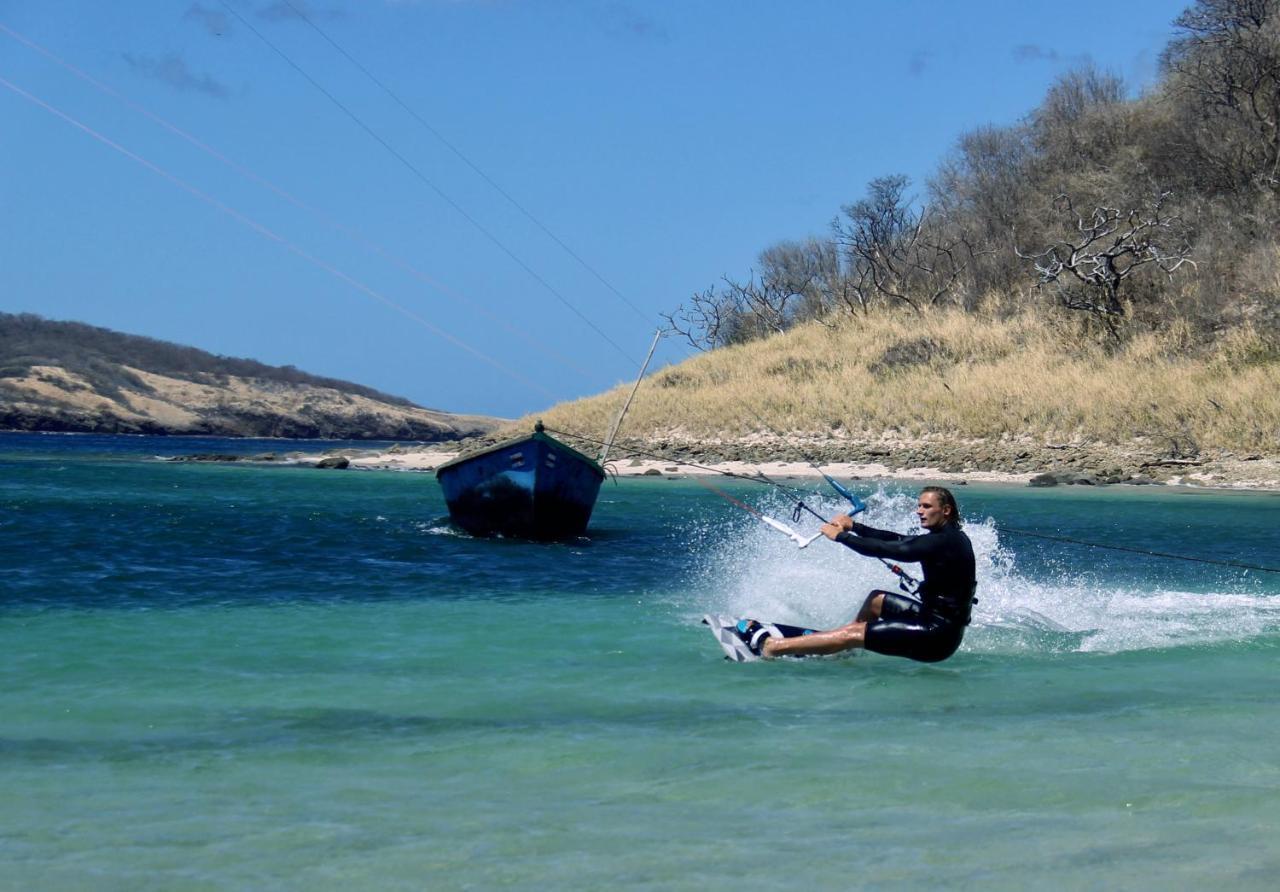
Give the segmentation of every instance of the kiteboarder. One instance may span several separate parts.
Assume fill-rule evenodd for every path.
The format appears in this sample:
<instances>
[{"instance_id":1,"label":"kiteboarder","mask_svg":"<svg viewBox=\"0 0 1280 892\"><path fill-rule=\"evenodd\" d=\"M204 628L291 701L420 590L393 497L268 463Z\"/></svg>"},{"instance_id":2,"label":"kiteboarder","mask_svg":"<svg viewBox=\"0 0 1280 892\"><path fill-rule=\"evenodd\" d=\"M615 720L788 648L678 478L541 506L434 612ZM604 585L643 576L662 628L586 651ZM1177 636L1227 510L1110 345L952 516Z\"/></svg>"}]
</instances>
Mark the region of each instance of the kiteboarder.
<instances>
[{"instance_id":1,"label":"kiteboarder","mask_svg":"<svg viewBox=\"0 0 1280 892\"><path fill-rule=\"evenodd\" d=\"M739 624L737 632L753 652L766 658L826 654L857 648L929 663L945 660L957 650L969 622L976 585L974 556L971 543L964 530L955 498L947 488L931 486L921 490L915 512L925 533L913 536L878 529L855 522L848 514L837 515L821 528L823 535L864 555L896 561L921 563L924 576L915 595L879 590L871 591L854 620L838 628L792 638L772 637L764 626L752 619Z\"/></svg>"}]
</instances>

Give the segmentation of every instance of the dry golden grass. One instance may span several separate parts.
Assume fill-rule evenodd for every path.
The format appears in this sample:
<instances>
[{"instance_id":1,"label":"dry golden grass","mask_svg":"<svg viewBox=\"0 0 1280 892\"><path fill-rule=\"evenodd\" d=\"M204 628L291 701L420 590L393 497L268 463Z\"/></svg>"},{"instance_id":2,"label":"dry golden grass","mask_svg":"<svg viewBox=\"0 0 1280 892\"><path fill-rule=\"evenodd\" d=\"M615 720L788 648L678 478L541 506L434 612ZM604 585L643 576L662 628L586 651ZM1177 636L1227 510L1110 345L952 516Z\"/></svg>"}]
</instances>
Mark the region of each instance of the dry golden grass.
<instances>
[{"instance_id":1,"label":"dry golden grass","mask_svg":"<svg viewBox=\"0 0 1280 892\"><path fill-rule=\"evenodd\" d=\"M771 431L808 436L1007 438L1123 444L1145 437L1194 443L1201 448L1280 452L1280 347L1249 328L1234 329L1213 346L1192 351L1190 333L1184 325L1135 338L1121 350L1111 350L1079 333L1076 320L1027 315L1005 318L935 310L919 316L888 312L845 321L835 328L812 324L766 340L704 353L651 375L641 386L620 434L631 441L676 436L700 440L731 439ZM625 385L596 396L555 406L539 414L550 427L603 438L631 385ZM532 415L512 425L526 431Z\"/></svg>"}]
</instances>

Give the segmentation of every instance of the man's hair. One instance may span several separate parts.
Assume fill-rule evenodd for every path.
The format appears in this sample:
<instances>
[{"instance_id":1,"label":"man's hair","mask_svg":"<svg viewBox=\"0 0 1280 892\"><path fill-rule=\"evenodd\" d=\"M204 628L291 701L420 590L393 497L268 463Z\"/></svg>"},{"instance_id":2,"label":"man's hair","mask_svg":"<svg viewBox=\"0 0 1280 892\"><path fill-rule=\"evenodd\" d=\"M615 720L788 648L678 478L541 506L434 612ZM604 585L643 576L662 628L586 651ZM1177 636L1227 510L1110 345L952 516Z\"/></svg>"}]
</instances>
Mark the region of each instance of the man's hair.
<instances>
[{"instance_id":1,"label":"man's hair","mask_svg":"<svg viewBox=\"0 0 1280 892\"><path fill-rule=\"evenodd\" d=\"M926 486L921 491L921 495L928 493L936 494L940 498L942 506L949 506L952 510L952 522L958 527L962 527L963 523L958 506L954 496L949 489L938 486Z\"/></svg>"}]
</instances>

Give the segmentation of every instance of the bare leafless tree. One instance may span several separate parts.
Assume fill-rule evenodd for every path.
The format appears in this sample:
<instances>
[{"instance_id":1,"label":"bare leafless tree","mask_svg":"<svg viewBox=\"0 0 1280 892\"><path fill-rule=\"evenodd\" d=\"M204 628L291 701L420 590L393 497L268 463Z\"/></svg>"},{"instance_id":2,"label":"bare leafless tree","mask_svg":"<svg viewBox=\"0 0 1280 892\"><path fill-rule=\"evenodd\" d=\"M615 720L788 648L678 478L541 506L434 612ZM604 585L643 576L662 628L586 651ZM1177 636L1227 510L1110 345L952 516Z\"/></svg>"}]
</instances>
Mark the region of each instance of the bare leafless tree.
<instances>
[{"instance_id":1,"label":"bare leafless tree","mask_svg":"<svg viewBox=\"0 0 1280 892\"><path fill-rule=\"evenodd\" d=\"M895 175L872 180L866 197L843 208L843 216L833 220L832 229L846 261L846 290L862 309L879 297L919 310L922 304L938 304L952 293L968 261L968 247L955 237L946 235L936 220L937 213L928 208L916 212L905 192L910 182L905 176Z\"/></svg>"},{"instance_id":2,"label":"bare leafless tree","mask_svg":"<svg viewBox=\"0 0 1280 892\"><path fill-rule=\"evenodd\" d=\"M782 332L798 322L824 318L843 301L844 286L836 244L832 240L810 239L800 242L782 242L764 250L759 257L759 272L752 271L744 282L724 275L720 283L692 295L689 301L663 317L666 321L664 330L681 338L697 349L704 350Z\"/></svg>"},{"instance_id":3,"label":"bare leafless tree","mask_svg":"<svg viewBox=\"0 0 1280 892\"><path fill-rule=\"evenodd\" d=\"M730 330L730 317L734 311L730 301L721 298L714 285L704 291L694 293L687 304L682 304L670 313L660 314L665 321L663 328L664 335L673 335L684 340L691 346L699 350L713 349L726 343L725 333Z\"/></svg>"},{"instance_id":4,"label":"bare leafless tree","mask_svg":"<svg viewBox=\"0 0 1280 892\"><path fill-rule=\"evenodd\" d=\"M841 273L837 246L831 239L810 238L799 242L781 242L763 251L759 256L761 282L776 294L792 294L796 299L789 302L790 321L796 322L824 318L837 303L841 289Z\"/></svg>"},{"instance_id":5,"label":"bare leafless tree","mask_svg":"<svg viewBox=\"0 0 1280 892\"><path fill-rule=\"evenodd\" d=\"M1162 216L1162 209L1172 194L1166 191L1145 206L1127 210L1098 205L1087 216L1079 215L1067 195L1058 195L1053 202L1054 209L1065 216L1074 233L1037 253L1027 253L1014 246L1018 257L1033 263L1040 287L1051 286L1063 307L1089 313L1102 320L1113 338L1120 338L1114 321L1126 313L1121 293L1126 283L1143 268L1155 268L1169 276L1186 264L1194 265L1190 246L1181 236L1179 218Z\"/></svg>"},{"instance_id":6,"label":"bare leafless tree","mask_svg":"<svg viewBox=\"0 0 1280 892\"><path fill-rule=\"evenodd\" d=\"M1167 47L1163 58L1173 92L1193 105L1199 116L1199 130L1210 160L1273 188L1280 188L1280 0L1198 0L1173 22L1181 35Z\"/></svg>"},{"instance_id":7,"label":"bare leafless tree","mask_svg":"<svg viewBox=\"0 0 1280 892\"><path fill-rule=\"evenodd\" d=\"M985 126L963 134L929 183L930 206L944 219L957 238L973 248L966 272L967 304L974 304L980 295L994 291L1013 293L1022 275L1020 264L1008 249L1009 233L1025 213L1026 197L1035 187L1031 174L1034 155L1028 126L997 127Z\"/></svg>"},{"instance_id":8,"label":"bare leafless tree","mask_svg":"<svg viewBox=\"0 0 1280 892\"><path fill-rule=\"evenodd\" d=\"M715 285L692 295L688 305L682 305L670 314L662 314L666 321L664 331L682 338L696 349L705 350L764 337L785 331L795 318L794 305L802 294L784 279L757 277L754 272L743 282L724 276L719 286Z\"/></svg>"}]
</instances>

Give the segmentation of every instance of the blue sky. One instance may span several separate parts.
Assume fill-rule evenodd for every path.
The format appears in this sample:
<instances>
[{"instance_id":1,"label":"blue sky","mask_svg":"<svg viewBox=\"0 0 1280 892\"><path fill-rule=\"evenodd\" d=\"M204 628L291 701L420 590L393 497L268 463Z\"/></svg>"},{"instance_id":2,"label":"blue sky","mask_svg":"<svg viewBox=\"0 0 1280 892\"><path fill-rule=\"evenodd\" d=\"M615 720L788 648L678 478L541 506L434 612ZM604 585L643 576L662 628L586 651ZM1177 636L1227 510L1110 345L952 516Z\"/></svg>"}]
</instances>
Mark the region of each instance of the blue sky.
<instances>
[{"instance_id":1,"label":"blue sky","mask_svg":"<svg viewBox=\"0 0 1280 892\"><path fill-rule=\"evenodd\" d=\"M0 310L75 320L355 381L437 408L513 416L632 379L663 313L725 275L744 276L768 244L816 234L876 176L903 172L921 185L963 132L985 123L1014 123L1034 107L1056 76L1087 61L1121 75L1135 91L1151 83L1183 0L1130 3L933 2L504 0L159 0L0 0ZM656 362L678 362L688 350L667 340Z\"/></svg>"}]
</instances>

